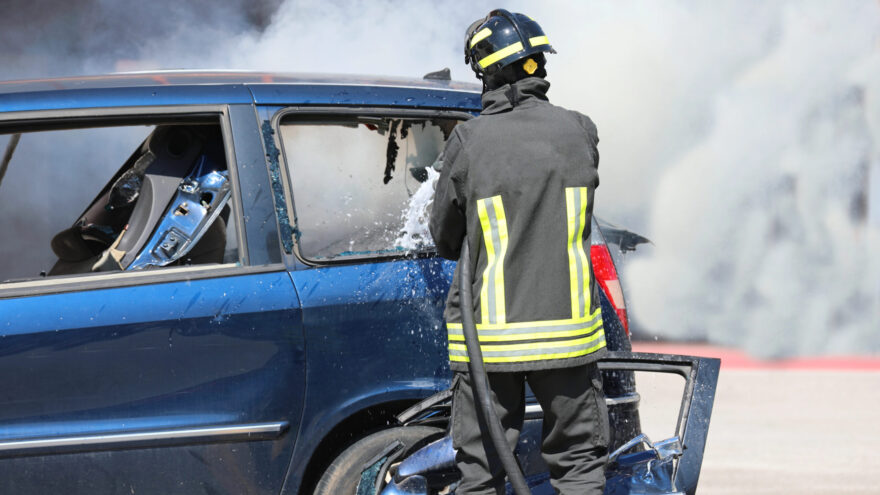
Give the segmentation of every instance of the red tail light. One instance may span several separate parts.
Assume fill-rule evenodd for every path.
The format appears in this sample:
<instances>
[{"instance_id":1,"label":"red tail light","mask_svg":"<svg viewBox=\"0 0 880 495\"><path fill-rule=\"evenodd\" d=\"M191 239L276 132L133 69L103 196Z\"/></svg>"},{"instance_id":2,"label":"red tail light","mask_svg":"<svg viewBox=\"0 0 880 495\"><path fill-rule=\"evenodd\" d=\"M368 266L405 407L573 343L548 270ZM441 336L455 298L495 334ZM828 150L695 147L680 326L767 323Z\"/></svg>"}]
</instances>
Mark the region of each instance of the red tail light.
<instances>
[{"instance_id":1,"label":"red tail light","mask_svg":"<svg viewBox=\"0 0 880 495\"><path fill-rule=\"evenodd\" d=\"M593 271L599 285L614 307L628 337L629 335L629 330L625 303L617 273L610 253L606 244L593 244L591 247L591 259L593 267Z\"/></svg>"}]
</instances>

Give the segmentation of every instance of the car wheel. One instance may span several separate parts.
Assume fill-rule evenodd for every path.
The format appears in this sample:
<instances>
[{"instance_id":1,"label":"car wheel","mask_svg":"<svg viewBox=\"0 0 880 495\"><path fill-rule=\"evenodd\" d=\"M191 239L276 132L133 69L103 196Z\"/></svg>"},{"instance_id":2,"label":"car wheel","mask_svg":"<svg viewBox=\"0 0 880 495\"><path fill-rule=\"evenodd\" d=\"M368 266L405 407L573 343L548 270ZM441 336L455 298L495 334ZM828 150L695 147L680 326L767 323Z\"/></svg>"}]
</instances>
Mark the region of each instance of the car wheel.
<instances>
[{"instance_id":1,"label":"car wheel","mask_svg":"<svg viewBox=\"0 0 880 495\"><path fill-rule=\"evenodd\" d=\"M322 476L314 492L315 495L352 495L356 493L359 480L366 463L373 459L394 442L398 441L403 444L404 454L399 459L404 457L444 434L444 430L437 428L421 426L411 426L409 427L398 427L380 431L365 437L352 445L344 451L331 463Z\"/></svg>"}]
</instances>

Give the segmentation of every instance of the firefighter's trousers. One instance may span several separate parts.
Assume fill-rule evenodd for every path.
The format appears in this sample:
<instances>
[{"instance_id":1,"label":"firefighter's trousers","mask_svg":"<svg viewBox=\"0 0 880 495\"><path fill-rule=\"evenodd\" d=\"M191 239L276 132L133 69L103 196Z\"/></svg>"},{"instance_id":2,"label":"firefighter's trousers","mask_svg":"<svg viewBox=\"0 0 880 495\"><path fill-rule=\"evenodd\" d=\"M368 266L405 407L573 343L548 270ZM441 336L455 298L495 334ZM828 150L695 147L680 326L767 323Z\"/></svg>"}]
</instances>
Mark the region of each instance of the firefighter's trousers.
<instances>
[{"instance_id":1,"label":"firefighter's trousers","mask_svg":"<svg viewBox=\"0 0 880 495\"><path fill-rule=\"evenodd\" d=\"M511 449L515 448L524 420L525 407L524 386L526 380L543 409L542 456L549 469L552 485L561 495L602 495L605 483L604 469L607 459L609 424L600 374L595 363L575 367L534 371L488 373L493 402L504 429ZM504 494L504 472L483 422L483 415L474 401L469 373L459 373L453 401L452 420L453 444L457 451L456 464L462 474L462 481L455 493L469 495Z\"/></svg>"}]
</instances>

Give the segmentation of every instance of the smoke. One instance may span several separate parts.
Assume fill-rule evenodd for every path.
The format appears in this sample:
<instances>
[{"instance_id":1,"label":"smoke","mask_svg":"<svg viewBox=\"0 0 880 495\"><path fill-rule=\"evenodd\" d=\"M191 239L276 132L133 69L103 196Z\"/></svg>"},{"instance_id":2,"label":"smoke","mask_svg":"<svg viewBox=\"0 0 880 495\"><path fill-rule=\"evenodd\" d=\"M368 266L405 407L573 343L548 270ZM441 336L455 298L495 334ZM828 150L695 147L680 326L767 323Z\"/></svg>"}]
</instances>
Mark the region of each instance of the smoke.
<instances>
[{"instance_id":1,"label":"smoke","mask_svg":"<svg viewBox=\"0 0 880 495\"><path fill-rule=\"evenodd\" d=\"M821 1L631 0L611 2L516 1L506 3L509 10L527 13L541 23L558 53L547 60L552 102L589 114L599 127L601 160L596 210L600 216L649 236L656 245L633 258L623 272L629 306L643 335L701 340L741 346L761 355L880 351L880 292L877 254L880 223L880 4L870 0ZM117 70L184 67L377 74L415 77L448 66L456 80L473 80L462 55L463 28L498 4L481 1L464 3L383 0L335 2L280 0L218 2L161 0L125 6L110 0L79 0L75 2L28 2L0 21L5 77L107 72ZM43 18L37 34L26 19Z\"/></svg>"},{"instance_id":2,"label":"smoke","mask_svg":"<svg viewBox=\"0 0 880 495\"><path fill-rule=\"evenodd\" d=\"M877 174L880 134L876 119L880 94L877 5L864 3L829 9L827 3L786 4L774 21L779 25L777 38L746 69L717 90L712 101L713 123L709 133L663 171L650 203L650 233L657 245L654 255L631 265L627 280L635 307L661 335L738 345L762 356L880 351L880 270L878 229L870 217L870 201L877 207L879 190L868 190L872 166Z\"/></svg>"}]
</instances>

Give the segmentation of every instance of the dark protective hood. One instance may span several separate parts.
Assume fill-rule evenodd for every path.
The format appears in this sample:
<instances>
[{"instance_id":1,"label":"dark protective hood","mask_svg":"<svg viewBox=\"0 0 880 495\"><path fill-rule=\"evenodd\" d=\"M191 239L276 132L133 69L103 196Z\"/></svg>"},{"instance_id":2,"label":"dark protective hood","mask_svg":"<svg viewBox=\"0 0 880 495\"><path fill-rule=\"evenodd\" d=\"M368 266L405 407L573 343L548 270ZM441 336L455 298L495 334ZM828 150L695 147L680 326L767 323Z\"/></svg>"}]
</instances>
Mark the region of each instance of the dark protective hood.
<instances>
[{"instance_id":1,"label":"dark protective hood","mask_svg":"<svg viewBox=\"0 0 880 495\"><path fill-rule=\"evenodd\" d=\"M543 78L535 77L527 77L512 84L508 84L493 90L485 92L482 96L483 111L481 113L487 115L501 113L535 100L549 101L546 94L551 84Z\"/></svg>"}]
</instances>

